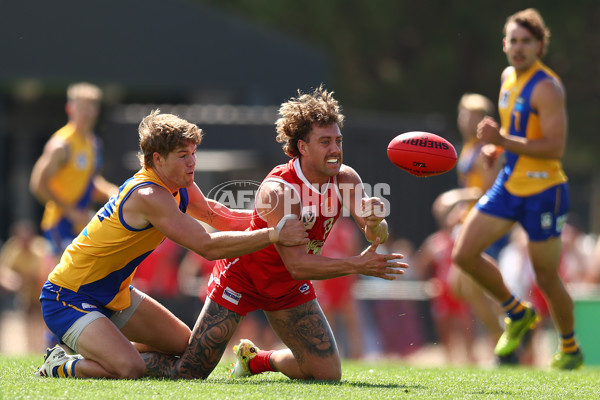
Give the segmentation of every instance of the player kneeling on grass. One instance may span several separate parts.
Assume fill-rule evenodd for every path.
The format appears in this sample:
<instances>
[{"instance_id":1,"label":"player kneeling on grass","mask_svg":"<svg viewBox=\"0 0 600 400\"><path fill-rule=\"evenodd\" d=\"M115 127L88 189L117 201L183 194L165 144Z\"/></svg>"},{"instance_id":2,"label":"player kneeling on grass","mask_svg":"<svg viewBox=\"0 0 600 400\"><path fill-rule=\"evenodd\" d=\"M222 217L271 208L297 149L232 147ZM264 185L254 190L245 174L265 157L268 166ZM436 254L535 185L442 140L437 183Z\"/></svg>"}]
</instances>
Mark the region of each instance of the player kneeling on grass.
<instances>
[{"instance_id":1,"label":"player kneeling on grass","mask_svg":"<svg viewBox=\"0 0 600 400\"><path fill-rule=\"evenodd\" d=\"M194 181L197 145L201 143L202 131L197 126L172 115L153 111L139 125L141 170L121 186L117 195L113 196L65 251L43 287L40 299L45 322L51 331L80 356L70 356L59 346L48 350L43 364L35 373L39 376L126 378L138 378L144 374L145 364L139 352L154 351L172 355L182 355L189 341L190 329L159 303L130 285L138 264L167 237L209 259L235 257L261 249L273 243L283 246L305 245L308 241L304 225L297 220L283 218L271 227L246 232L251 211L230 209L205 197ZM207 223L222 232L208 233L199 221Z\"/></svg>"},{"instance_id":2,"label":"player kneeling on grass","mask_svg":"<svg viewBox=\"0 0 600 400\"><path fill-rule=\"evenodd\" d=\"M307 245L284 247L277 244L247 255L219 260L213 270L208 289L208 297L193 331L189 346L180 358L158 353L143 354L149 375L173 378L206 378L218 364L230 339L246 314L255 310L263 310L276 334L288 348L275 351L261 351L248 339L233 348L238 360L230 377L239 377L275 370L295 379L339 380L341 376L341 361L331 328L319 305L311 279L323 280L352 274L361 274L391 280L407 265L396 261L404 256L400 254L376 254L376 247L388 237L384 203L379 198L367 197L359 176L352 168L342 164L342 135L340 131L344 118L332 93L320 87L310 94L300 93L281 106L277 125L278 140L291 160L286 164L276 166L266 177L258 190L250 230L276 226L278 220L290 212L305 223L310 241ZM343 207L347 209L372 245L359 255L341 259L331 259L320 255L323 244Z\"/></svg>"}]
</instances>

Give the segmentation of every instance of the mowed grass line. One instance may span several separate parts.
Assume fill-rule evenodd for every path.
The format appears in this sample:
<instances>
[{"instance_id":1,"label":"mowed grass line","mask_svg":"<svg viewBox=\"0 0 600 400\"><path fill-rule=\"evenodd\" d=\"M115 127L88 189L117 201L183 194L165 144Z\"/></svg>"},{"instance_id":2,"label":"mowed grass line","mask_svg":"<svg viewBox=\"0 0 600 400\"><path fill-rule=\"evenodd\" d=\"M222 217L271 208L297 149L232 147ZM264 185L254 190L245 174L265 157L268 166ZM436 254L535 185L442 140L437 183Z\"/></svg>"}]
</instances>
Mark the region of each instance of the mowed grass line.
<instances>
[{"instance_id":1,"label":"mowed grass line","mask_svg":"<svg viewBox=\"0 0 600 400\"><path fill-rule=\"evenodd\" d=\"M391 362L355 362L345 361L343 365L343 379L340 383L292 381L279 374L268 373L246 379L233 381L227 379L227 363L221 363L207 381L201 381L145 379L134 381L99 380L87 379L51 379L34 377L33 372L41 357L0 356L0 399L104 399L108 400L147 399L207 399L211 400L232 399L352 399L478 399L487 398L502 399L555 399L572 400L600 398L600 367L587 367L578 371L551 371L520 367L489 369L467 368L431 368L413 367Z\"/></svg>"}]
</instances>

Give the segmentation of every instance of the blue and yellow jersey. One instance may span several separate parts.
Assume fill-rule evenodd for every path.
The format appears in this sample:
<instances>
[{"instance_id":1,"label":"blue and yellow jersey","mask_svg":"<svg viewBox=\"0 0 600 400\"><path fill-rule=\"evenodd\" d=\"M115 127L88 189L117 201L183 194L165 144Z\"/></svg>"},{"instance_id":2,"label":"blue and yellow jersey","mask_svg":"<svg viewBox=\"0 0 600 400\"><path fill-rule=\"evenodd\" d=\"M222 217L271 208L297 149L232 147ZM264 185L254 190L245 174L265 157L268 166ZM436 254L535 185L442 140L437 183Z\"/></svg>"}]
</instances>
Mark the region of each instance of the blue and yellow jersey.
<instances>
[{"instance_id":1,"label":"blue and yellow jersey","mask_svg":"<svg viewBox=\"0 0 600 400\"><path fill-rule=\"evenodd\" d=\"M503 133L523 137L529 140L535 140L543 137L541 130L538 112L531 105L531 95L536 84L544 79L553 79L560 83L559 77L550 69L538 60L528 71L518 78L514 69L506 76L501 86L499 98L499 112ZM567 178L563 170L561 161L557 159L534 158L505 151L506 161L502 171L506 189L512 194L518 196L528 196L539 193L553 186L566 182Z\"/></svg>"},{"instance_id":2,"label":"blue and yellow jersey","mask_svg":"<svg viewBox=\"0 0 600 400\"><path fill-rule=\"evenodd\" d=\"M128 225L123 218L123 206L133 191L141 186L152 185L166 187L153 171L143 168L121 186L117 195L110 199L66 250L63 254L60 262L50 274L48 280L57 285L93 298L109 309L117 311L128 307L130 303L130 295L129 286L138 266L164 239L164 235L152 225L142 229L136 229ZM186 212L188 201L187 189L180 189L174 196L182 212Z\"/></svg>"},{"instance_id":3,"label":"blue and yellow jersey","mask_svg":"<svg viewBox=\"0 0 600 400\"><path fill-rule=\"evenodd\" d=\"M53 134L52 139L59 138L67 144L67 161L50 180L49 185L50 190L65 204L79 208L84 209L90 204L94 178L98 172L102 162L99 142L94 136L92 141L75 131L74 124L68 124ZM64 217L61 209L52 200L46 203L41 223L42 230L46 231L57 226Z\"/></svg>"},{"instance_id":4,"label":"blue and yellow jersey","mask_svg":"<svg viewBox=\"0 0 600 400\"><path fill-rule=\"evenodd\" d=\"M486 182L480 168L478 168L477 160L483 145L480 141L475 138L464 143L459 156L457 164L457 170L459 186L464 188L477 187L483 191L487 190Z\"/></svg>"}]
</instances>

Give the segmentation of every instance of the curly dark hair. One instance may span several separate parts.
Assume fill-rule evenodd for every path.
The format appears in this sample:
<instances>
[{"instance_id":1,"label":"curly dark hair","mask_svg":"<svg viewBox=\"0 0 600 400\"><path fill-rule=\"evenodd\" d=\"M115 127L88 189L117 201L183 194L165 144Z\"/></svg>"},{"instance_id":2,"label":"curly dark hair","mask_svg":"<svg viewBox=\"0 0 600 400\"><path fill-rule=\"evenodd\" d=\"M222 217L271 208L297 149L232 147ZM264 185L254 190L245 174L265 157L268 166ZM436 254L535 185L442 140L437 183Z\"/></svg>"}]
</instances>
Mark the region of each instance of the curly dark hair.
<instances>
[{"instance_id":1,"label":"curly dark hair","mask_svg":"<svg viewBox=\"0 0 600 400\"><path fill-rule=\"evenodd\" d=\"M140 150L138 154L141 164L145 167L153 167L153 154L157 151L161 156L165 157L172 151L189 143L196 145L201 143L203 133L201 129L194 124L186 121L172 114L161 114L159 109L153 111L140 122L138 130L140 146Z\"/></svg>"},{"instance_id":2,"label":"curly dark hair","mask_svg":"<svg viewBox=\"0 0 600 400\"><path fill-rule=\"evenodd\" d=\"M341 112L341 107L338 102L333 97L333 92L329 92L321 85L310 94L302 93L299 89L297 97L292 97L286 102L281 104L279 111L280 118L276 122L277 142L282 143L283 150L289 157L298 157L300 154L297 144L299 140L305 140L313 125L320 126L327 126L333 124L337 124L340 129L343 128L344 116Z\"/></svg>"}]
</instances>

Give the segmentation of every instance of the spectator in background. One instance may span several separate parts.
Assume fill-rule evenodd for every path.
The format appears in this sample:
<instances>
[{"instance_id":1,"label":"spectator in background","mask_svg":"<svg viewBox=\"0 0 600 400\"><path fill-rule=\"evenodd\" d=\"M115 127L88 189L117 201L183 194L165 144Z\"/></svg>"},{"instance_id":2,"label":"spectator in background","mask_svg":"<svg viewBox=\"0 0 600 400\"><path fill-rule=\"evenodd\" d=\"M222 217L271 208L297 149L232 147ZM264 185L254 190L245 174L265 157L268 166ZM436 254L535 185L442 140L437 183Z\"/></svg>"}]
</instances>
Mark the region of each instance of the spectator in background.
<instances>
[{"instance_id":1,"label":"spectator in background","mask_svg":"<svg viewBox=\"0 0 600 400\"><path fill-rule=\"evenodd\" d=\"M343 357L357 359L362 357L364 348L362 322L358 304L353 295L353 285L357 278L356 274L314 282L321 307L327 319L330 323L333 333L339 340L338 346ZM331 230L322 250L322 255L331 258L344 258L360 253L362 244L358 229L352 219L347 217L341 217L336 223Z\"/></svg>"},{"instance_id":2,"label":"spectator in background","mask_svg":"<svg viewBox=\"0 0 600 400\"><path fill-rule=\"evenodd\" d=\"M101 144L99 139L93 132L99 115L102 96L102 90L93 84L81 82L70 85L67 90L67 100L65 108L68 119L67 124L52 135L46 144L42 154L34 165L30 180L30 189L40 202L45 205L41 226L43 234L50 242L57 259L91 218L89 207L93 202L104 203L111 196L117 193L118 188L104 179L99 172L102 165Z\"/></svg>"},{"instance_id":3,"label":"spectator in background","mask_svg":"<svg viewBox=\"0 0 600 400\"><path fill-rule=\"evenodd\" d=\"M37 234L33 224L29 221L24 220L14 223L10 230L10 237L0 249L0 285L4 290L15 293L16 306L17 310L23 313L26 329L27 352L38 352L43 350L44 323L38 299L41 288L45 280L48 267L47 264L51 262L48 245L45 239Z\"/></svg>"}]
</instances>

